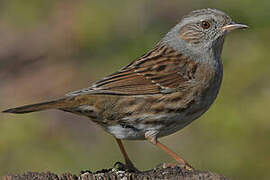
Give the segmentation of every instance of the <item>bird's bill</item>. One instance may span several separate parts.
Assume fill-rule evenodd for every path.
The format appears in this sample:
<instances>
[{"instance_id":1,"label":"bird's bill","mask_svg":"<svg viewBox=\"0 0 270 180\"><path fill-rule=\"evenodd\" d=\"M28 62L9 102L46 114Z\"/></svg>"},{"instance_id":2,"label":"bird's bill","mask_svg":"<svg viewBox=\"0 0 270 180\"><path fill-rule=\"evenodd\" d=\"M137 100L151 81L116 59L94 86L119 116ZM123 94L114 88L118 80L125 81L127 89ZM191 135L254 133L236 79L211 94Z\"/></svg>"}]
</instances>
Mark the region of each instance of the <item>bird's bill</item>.
<instances>
[{"instance_id":1,"label":"bird's bill","mask_svg":"<svg viewBox=\"0 0 270 180\"><path fill-rule=\"evenodd\" d=\"M231 32L232 31L238 29L246 29L249 27L247 25L234 23L232 24L226 25L222 27L223 31Z\"/></svg>"}]
</instances>

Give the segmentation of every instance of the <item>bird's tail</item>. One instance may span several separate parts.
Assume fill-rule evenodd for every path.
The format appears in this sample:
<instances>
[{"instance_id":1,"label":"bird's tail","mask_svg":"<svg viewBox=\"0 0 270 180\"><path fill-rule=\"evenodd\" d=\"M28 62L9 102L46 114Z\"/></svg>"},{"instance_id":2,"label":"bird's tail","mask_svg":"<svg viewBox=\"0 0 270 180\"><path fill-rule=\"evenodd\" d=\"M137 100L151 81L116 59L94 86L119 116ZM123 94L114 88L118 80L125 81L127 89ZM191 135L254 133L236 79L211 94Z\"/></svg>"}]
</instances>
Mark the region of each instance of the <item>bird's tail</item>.
<instances>
[{"instance_id":1,"label":"bird's tail","mask_svg":"<svg viewBox=\"0 0 270 180\"><path fill-rule=\"evenodd\" d=\"M74 98L61 98L61 99L54 100L45 102L43 102L35 104L27 105L19 107L8 109L1 112L6 113L14 113L18 114L27 113L38 111L40 111L48 109L59 109L67 107L70 107L72 102L72 99L74 100Z\"/></svg>"}]
</instances>

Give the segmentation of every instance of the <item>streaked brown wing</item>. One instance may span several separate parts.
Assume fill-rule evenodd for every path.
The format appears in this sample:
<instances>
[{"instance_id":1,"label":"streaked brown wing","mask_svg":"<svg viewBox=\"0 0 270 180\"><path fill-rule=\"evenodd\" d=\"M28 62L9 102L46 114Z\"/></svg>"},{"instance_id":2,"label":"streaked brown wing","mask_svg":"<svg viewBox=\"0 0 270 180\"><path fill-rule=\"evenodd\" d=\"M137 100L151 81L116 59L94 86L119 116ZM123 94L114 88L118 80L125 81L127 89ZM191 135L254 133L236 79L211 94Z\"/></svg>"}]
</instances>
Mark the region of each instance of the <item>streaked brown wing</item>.
<instances>
[{"instance_id":1,"label":"streaked brown wing","mask_svg":"<svg viewBox=\"0 0 270 180\"><path fill-rule=\"evenodd\" d=\"M87 93L102 94L112 94L135 95L143 95L150 94L165 93L173 91L177 88L184 86L191 80L194 78L194 74L197 68L197 64L181 54L166 46L162 46L158 45L152 50L147 53L140 58L134 61L119 71L95 83L92 87L71 93L74 94L83 94Z\"/></svg>"}]
</instances>

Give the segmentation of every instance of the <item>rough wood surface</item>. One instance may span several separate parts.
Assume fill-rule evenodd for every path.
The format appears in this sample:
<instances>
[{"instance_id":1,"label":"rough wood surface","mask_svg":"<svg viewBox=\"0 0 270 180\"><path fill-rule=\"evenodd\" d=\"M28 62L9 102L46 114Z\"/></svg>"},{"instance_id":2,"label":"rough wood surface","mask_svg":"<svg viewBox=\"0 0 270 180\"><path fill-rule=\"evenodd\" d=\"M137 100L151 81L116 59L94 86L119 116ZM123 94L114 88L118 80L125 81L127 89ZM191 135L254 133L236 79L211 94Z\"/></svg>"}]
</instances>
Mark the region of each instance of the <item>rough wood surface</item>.
<instances>
[{"instance_id":1,"label":"rough wood surface","mask_svg":"<svg viewBox=\"0 0 270 180\"><path fill-rule=\"evenodd\" d=\"M136 173L129 172L124 170L114 169L106 169L93 173L90 171L83 171L78 175L74 175L70 173L65 173L59 176L53 173L49 172L44 173L30 172L20 175L8 175L1 178L4 180L26 180L24 179L31 180L153 180L151 179L159 180L163 179L170 180L229 180L222 175L218 175L218 174L206 171L193 170L191 171L186 170L179 167L172 167L174 168L168 167L170 168L157 168L147 171Z\"/></svg>"}]
</instances>

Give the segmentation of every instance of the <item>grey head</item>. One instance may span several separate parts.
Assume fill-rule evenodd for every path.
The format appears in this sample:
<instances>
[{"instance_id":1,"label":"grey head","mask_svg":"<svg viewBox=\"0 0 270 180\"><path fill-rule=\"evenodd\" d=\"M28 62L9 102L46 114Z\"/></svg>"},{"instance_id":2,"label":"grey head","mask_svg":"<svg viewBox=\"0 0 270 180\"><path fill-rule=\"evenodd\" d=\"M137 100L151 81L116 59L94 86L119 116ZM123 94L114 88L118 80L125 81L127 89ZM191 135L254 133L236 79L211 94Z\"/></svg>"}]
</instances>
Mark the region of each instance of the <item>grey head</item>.
<instances>
[{"instance_id":1,"label":"grey head","mask_svg":"<svg viewBox=\"0 0 270 180\"><path fill-rule=\"evenodd\" d=\"M247 25L239 24L233 22L231 18L223 12L215 9L203 9L197 10L191 12L187 15L183 17L181 21L169 32L165 36L160 43L164 43L183 54L187 56L193 57L194 60L201 61L205 61L220 60L220 58L224 41L225 35L233 30L238 29L244 29L248 27Z\"/></svg>"}]
</instances>

